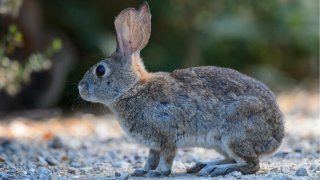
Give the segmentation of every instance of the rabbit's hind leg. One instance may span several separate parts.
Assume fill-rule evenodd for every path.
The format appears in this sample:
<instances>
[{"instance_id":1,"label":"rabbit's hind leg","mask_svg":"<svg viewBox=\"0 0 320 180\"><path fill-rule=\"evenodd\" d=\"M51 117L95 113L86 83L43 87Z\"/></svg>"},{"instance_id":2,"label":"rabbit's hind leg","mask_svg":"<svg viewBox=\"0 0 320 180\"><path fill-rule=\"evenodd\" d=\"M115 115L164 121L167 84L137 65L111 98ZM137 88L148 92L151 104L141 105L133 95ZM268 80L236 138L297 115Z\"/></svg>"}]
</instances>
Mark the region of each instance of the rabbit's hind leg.
<instances>
[{"instance_id":1,"label":"rabbit's hind leg","mask_svg":"<svg viewBox=\"0 0 320 180\"><path fill-rule=\"evenodd\" d=\"M217 165L233 163L237 162L233 159L229 158L225 158L223 159L218 159L207 161L200 161L198 162L194 165L191 168L187 169L187 173L198 173L200 175L209 175L211 172L216 166Z\"/></svg>"},{"instance_id":2,"label":"rabbit's hind leg","mask_svg":"<svg viewBox=\"0 0 320 180\"><path fill-rule=\"evenodd\" d=\"M209 175L214 176L225 175L235 171L239 171L243 174L252 174L256 172L260 169L259 163L259 159L255 152L250 144L247 143L242 141L233 141L233 143L230 143L229 149L228 150L230 154L229 155L233 157L236 161L236 163L234 164L229 164L217 165L214 169Z\"/></svg>"},{"instance_id":3,"label":"rabbit's hind leg","mask_svg":"<svg viewBox=\"0 0 320 180\"><path fill-rule=\"evenodd\" d=\"M225 175L235 171L239 171L243 174L252 174L256 172L256 171L260 168L256 166L256 163L251 163L251 162L249 163L243 163L227 164L217 165L210 173L210 175L214 177L222 175Z\"/></svg>"},{"instance_id":4,"label":"rabbit's hind leg","mask_svg":"<svg viewBox=\"0 0 320 180\"><path fill-rule=\"evenodd\" d=\"M148 159L144 167L142 168L137 169L130 175L134 176L139 177L137 176L142 176L148 173L149 170L153 170L156 169L159 163L160 155L160 150L150 149Z\"/></svg>"}]
</instances>

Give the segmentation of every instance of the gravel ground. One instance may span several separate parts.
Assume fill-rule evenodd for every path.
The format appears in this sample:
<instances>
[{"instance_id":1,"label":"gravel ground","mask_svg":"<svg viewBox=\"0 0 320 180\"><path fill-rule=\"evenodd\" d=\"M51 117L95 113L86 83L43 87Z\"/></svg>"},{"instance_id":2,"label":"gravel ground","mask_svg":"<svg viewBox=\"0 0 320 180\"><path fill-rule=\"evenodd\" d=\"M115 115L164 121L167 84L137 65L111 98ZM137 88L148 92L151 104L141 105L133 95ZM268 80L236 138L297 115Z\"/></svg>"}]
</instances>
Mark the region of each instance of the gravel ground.
<instances>
[{"instance_id":1,"label":"gravel ground","mask_svg":"<svg viewBox=\"0 0 320 180\"><path fill-rule=\"evenodd\" d=\"M45 117L41 117L41 111L31 111L5 117L0 120L0 179L128 179L141 179L128 176L137 167L141 167L146 159L148 149L132 142L129 138L125 136L113 115L97 116L89 114L78 114L68 117L61 117L58 113ZM285 180L294 179L320 179L320 138L319 97L318 93L313 93L297 90L288 94L280 94L278 100L280 105L286 116L286 136L280 149L274 155L262 158L260 171L253 175L243 175L238 171L223 177L221 176L215 179L281 179ZM213 179L209 177L202 177L186 174L184 170L198 160L212 159L221 157L213 150L207 150L199 148L191 148L189 149L180 149L173 165L173 174L163 179Z\"/></svg>"}]
</instances>

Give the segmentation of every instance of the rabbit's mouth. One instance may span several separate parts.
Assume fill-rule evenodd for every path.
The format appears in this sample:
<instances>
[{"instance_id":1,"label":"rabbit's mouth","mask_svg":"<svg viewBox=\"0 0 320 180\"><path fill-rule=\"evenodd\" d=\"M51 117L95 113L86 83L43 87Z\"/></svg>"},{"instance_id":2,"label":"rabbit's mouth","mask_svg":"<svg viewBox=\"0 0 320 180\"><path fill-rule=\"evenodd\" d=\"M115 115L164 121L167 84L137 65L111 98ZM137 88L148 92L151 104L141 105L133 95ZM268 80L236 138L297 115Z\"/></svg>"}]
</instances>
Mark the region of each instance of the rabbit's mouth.
<instances>
[{"instance_id":1,"label":"rabbit's mouth","mask_svg":"<svg viewBox=\"0 0 320 180\"><path fill-rule=\"evenodd\" d=\"M90 102L97 102L97 98L92 95L91 91L93 91L88 87L89 86L85 84L87 83L80 82L78 86L79 93L82 99L83 99Z\"/></svg>"}]
</instances>

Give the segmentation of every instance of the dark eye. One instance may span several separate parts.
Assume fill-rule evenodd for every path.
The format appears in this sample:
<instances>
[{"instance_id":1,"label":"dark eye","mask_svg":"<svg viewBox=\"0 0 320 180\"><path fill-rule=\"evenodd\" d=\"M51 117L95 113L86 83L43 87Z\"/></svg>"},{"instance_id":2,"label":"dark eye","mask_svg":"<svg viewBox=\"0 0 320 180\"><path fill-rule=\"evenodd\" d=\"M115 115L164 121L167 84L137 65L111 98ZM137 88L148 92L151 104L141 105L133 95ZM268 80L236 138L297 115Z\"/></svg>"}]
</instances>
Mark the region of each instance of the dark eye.
<instances>
[{"instance_id":1,"label":"dark eye","mask_svg":"<svg viewBox=\"0 0 320 180\"><path fill-rule=\"evenodd\" d=\"M105 73L105 67L102 65L98 65L96 68L96 75L100 77L104 75Z\"/></svg>"}]
</instances>

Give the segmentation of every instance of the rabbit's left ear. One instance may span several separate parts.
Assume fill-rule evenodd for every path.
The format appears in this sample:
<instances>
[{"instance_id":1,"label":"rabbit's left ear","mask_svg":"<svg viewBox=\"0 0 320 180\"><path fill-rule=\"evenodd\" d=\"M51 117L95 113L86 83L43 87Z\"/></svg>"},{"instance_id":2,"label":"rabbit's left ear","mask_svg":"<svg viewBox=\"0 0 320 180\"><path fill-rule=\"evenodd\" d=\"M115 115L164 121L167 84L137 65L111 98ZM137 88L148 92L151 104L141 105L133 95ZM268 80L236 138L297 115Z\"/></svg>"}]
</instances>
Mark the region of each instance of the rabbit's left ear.
<instances>
[{"instance_id":1,"label":"rabbit's left ear","mask_svg":"<svg viewBox=\"0 0 320 180\"><path fill-rule=\"evenodd\" d=\"M117 35L117 41L118 45L117 50L124 54L125 56L129 56L136 52L141 50L142 45L144 41L142 25L142 23L137 11L132 8L128 8L120 12L120 14L116 17L115 22L115 27Z\"/></svg>"},{"instance_id":2,"label":"rabbit's left ear","mask_svg":"<svg viewBox=\"0 0 320 180\"><path fill-rule=\"evenodd\" d=\"M146 46L149 40L151 32L151 16L148 4L147 2L144 2L138 10L138 14L140 19L142 23L143 35L143 41L141 46L141 50Z\"/></svg>"}]
</instances>

